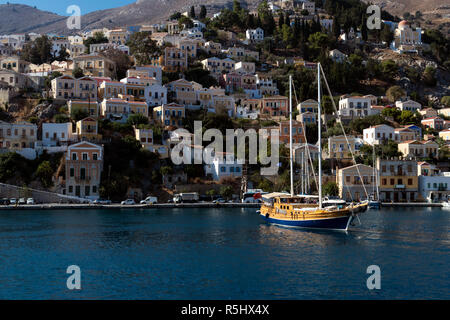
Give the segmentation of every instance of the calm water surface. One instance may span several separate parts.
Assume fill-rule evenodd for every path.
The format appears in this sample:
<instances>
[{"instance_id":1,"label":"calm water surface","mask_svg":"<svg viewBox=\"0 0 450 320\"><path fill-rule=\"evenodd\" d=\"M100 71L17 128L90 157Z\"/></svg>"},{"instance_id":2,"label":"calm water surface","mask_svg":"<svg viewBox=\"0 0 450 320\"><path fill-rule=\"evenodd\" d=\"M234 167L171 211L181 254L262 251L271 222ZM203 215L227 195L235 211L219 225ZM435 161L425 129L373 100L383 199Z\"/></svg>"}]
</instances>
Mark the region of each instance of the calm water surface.
<instances>
[{"instance_id":1,"label":"calm water surface","mask_svg":"<svg viewBox=\"0 0 450 320\"><path fill-rule=\"evenodd\" d=\"M437 208L401 208L366 212L361 217L362 225L353 227L348 233L302 231L282 228L265 224L252 209L206 209L122 210L0 211L0 299L424 299L449 299L450 231L450 212ZM66 286L66 268L70 265L79 265L82 273L82 291L69 291ZM379 265L381 269L381 290L369 291L366 286L366 270L369 265Z\"/></svg>"}]
</instances>

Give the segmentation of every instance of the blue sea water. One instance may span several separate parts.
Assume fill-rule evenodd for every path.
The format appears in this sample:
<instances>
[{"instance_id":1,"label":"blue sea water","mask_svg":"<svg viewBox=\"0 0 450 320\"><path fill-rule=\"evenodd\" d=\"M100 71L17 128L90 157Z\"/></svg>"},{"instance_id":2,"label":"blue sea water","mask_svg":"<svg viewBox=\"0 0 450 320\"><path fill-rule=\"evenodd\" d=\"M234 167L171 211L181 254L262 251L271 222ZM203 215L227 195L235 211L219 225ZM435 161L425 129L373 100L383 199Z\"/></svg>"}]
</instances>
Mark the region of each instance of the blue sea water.
<instances>
[{"instance_id":1,"label":"blue sea water","mask_svg":"<svg viewBox=\"0 0 450 320\"><path fill-rule=\"evenodd\" d=\"M384 208L377 211L369 210L361 216L362 225L353 226L349 232L317 232L286 229L264 223L253 209L157 209L0 211L0 299L450 299L450 277L450 212L439 208ZM68 291L66 268L74 264L81 268L81 290ZM369 276L366 272L369 265L378 265L381 270L381 290L367 290L366 281Z\"/></svg>"}]
</instances>

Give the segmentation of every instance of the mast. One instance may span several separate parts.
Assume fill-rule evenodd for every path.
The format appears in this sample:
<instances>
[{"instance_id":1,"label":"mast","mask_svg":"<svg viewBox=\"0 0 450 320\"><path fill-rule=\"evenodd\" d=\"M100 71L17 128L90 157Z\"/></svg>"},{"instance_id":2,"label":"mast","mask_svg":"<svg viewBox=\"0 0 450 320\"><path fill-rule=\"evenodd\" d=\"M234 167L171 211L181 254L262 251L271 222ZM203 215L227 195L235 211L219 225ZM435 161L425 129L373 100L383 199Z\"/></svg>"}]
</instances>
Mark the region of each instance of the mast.
<instances>
[{"instance_id":1,"label":"mast","mask_svg":"<svg viewBox=\"0 0 450 320\"><path fill-rule=\"evenodd\" d=\"M290 149L290 189L291 195L293 198L294 194L294 190L293 171L293 150L292 129L293 124L292 115L292 75L290 75L289 78L289 114L290 128L289 133L290 131L289 137Z\"/></svg>"},{"instance_id":2,"label":"mast","mask_svg":"<svg viewBox=\"0 0 450 320\"><path fill-rule=\"evenodd\" d=\"M318 155L318 173L319 179L318 183L319 199L319 209L322 209L322 156L321 158L322 153L321 132L321 85L320 70L321 66L319 61L317 65L318 77L318 140L319 144L318 149L319 154Z\"/></svg>"}]
</instances>

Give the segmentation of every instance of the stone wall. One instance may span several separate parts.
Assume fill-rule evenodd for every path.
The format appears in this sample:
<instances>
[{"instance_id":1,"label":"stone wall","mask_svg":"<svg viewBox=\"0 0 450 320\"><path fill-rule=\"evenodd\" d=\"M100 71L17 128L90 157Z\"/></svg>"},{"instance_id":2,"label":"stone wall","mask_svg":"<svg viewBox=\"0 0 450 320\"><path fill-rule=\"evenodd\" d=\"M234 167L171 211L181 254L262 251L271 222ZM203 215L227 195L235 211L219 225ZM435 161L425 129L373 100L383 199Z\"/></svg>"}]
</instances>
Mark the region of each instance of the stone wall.
<instances>
[{"instance_id":1,"label":"stone wall","mask_svg":"<svg viewBox=\"0 0 450 320\"><path fill-rule=\"evenodd\" d=\"M25 188L7 184L0 183L0 198L17 198L33 198L36 203L81 203L87 200L79 198L50 192L48 192L29 188Z\"/></svg>"}]
</instances>

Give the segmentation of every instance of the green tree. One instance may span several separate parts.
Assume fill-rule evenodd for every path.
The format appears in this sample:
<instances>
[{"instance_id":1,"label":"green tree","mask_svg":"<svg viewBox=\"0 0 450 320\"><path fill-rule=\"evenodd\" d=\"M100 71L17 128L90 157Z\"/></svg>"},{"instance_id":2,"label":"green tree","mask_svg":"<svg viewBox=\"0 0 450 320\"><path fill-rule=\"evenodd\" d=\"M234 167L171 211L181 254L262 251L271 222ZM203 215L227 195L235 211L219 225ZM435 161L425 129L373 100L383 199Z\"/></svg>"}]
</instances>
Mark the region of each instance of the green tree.
<instances>
[{"instance_id":1,"label":"green tree","mask_svg":"<svg viewBox=\"0 0 450 320\"><path fill-rule=\"evenodd\" d=\"M424 82L426 85L431 87L436 86L437 81L435 76L436 72L436 69L430 66L427 66L423 74L422 78Z\"/></svg>"},{"instance_id":2,"label":"green tree","mask_svg":"<svg viewBox=\"0 0 450 320\"><path fill-rule=\"evenodd\" d=\"M189 16L191 18L196 18L196 15L194 6L191 6Z\"/></svg>"},{"instance_id":3,"label":"green tree","mask_svg":"<svg viewBox=\"0 0 450 320\"><path fill-rule=\"evenodd\" d=\"M391 87L386 91L386 95L389 100L389 101L394 102L406 96L406 94L405 90L401 88L402 87L396 85Z\"/></svg>"},{"instance_id":4,"label":"green tree","mask_svg":"<svg viewBox=\"0 0 450 320\"><path fill-rule=\"evenodd\" d=\"M127 43L130 49L132 55L135 57L137 65L146 65L151 63L152 59L158 57L161 53L160 49L155 41L151 39L151 33L146 31L144 32L139 32L133 33Z\"/></svg>"},{"instance_id":5,"label":"green tree","mask_svg":"<svg viewBox=\"0 0 450 320\"><path fill-rule=\"evenodd\" d=\"M233 192L233 188L230 186L222 186L220 190L220 194L223 198L228 200L229 199L232 197Z\"/></svg>"},{"instance_id":6,"label":"green tree","mask_svg":"<svg viewBox=\"0 0 450 320\"><path fill-rule=\"evenodd\" d=\"M443 98L442 96L441 103L442 104L446 107L450 107L450 96L444 96Z\"/></svg>"},{"instance_id":7,"label":"green tree","mask_svg":"<svg viewBox=\"0 0 450 320\"><path fill-rule=\"evenodd\" d=\"M193 27L194 25L193 21L190 17L182 16L178 21L179 28L189 29Z\"/></svg>"},{"instance_id":8,"label":"green tree","mask_svg":"<svg viewBox=\"0 0 450 320\"><path fill-rule=\"evenodd\" d=\"M129 116L127 120L127 123L131 125L137 125L144 124L144 125L149 123L149 118L142 114L133 114Z\"/></svg>"},{"instance_id":9,"label":"green tree","mask_svg":"<svg viewBox=\"0 0 450 320\"><path fill-rule=\"evenodd\" d=\"M64 47L62 47L59 52L58 55L57 60L60 61L65 61L69 59L70 58L70 54L68 53L66 48Z\"/></svg>"},{"instance_id":10,"label":"green tree","mask_svg":"<svg viewBox=\"0 0 450 320\"><path fill-rule=\"evenodd\" d=\"M90 46L91 44L95 44L108 43L108 39L104 34L103 32L95 32L92 37L89 37L83 41L83 43L86 48L86 53L90 53Z\"/></svg>"},{"instance_id":11,"label":"green tree","mask_svg":"<svg viewBox=\"0 0 450 320\"><path fill-rule=\"evenodd\" d=\"M328 182L324 185L323 190L324 195L333 196L338 196L339 192L339 188L337 184L334 182L330 182L332 181Z\"/></svg>"},{"instance_id":12,"label":"green tree","mask_svg":"<svg viewBox=\"0 0 450 320\"><path fill-rule=\"evenodd\" d=\"M381 70L385 79L388 81L392 81L394 77L398 74L398 67L394 60L389 59L387 60L383 60L381 63Z\"/></svg>"},{"instance_id":13,"label":"green tree","mask_svg":"<svg viewBox=\"0 0 450 320\"><path fill-rule=\"evenodd\" d=\"M263 0L258 6L258 17L261 22L261 27L264 31L266 36L267 35L272 35L276 25L271 11L268 4L267 0Z\"/></svg>"},{"instance_id":14,"label":"green tree","mask_svg":"<svg viewBox=\"0 0 450 320\"><path fill-rule=\"evenodd\" d=\"M203 5L201 5L200 9L199 18L201 19L205 19L207 14L207 10L205 6Z\"/></svg>"},{"instance_id":15,"label":"green tree","mask_svg":"<svg viewBox=\"0 0 450 320\"><path fill-rule=\"evenodd\" d=\"M122 79L126 77L126 73L128 69L129 69L133 66L133 62L129 55L118 49L114 48L110 48L105 51L101 54L103 55L115 62L116 66L116 78L118 79Z\"/></svg>"},{"instance_id":16,"label":"green tree","mask_svg":"<svg viewBox=\"0 0 450 320\"><path fill-rule=\"evenodd\" d=\"M65 114L57 114L55 117L55 122L58 123L67 123L69 120L68 116Z\"/></svg>"},{"instance_id":17,"label":"green tree","mask_svg":"<svg viewBox=\"0 0 450 320\"><path fill-rule=\"evenodd\" d=\"M39 64L51 62L54 58L52 52L52 41L45 35L38 38L33 41L26 43L23 48L21 55L23 59L34 64Z\"/></svg>"},{"instance_id":18,"label":"green tree","mask_svg":"<svg viewBox=\"0 0 450 320\"><path fill-rule=\"evenodd\" d=\"M75 67L72 71L72 73L73 77L74 77L78 79L84 77L84 73L82 69L79 67Z\"/></svg>"},{"instance_id":19,"label":"green tree","mask_svg":"<svg viewBox=\"0 0 450 320\"><path fill-rule=\"evenodd\" d=\"M53 174L53 170L49 161L43 161L38 167L36 171L36 175L39 179L41 183L45 188L50 188L53 184L52 180Z\"/></svg>"},{"instance_id":20,"label":"green tree","mask_svg":"<svg viewBox=\"0 0 450 320\"><path fill-rule=\"evenodd\" d=\"M391 30L389 26L385 24L383 24L380 36L381 40L387 43L388 47L391 44L394 39L394 34Z\"/></svg>"},{"instance_id":21,"label":"green tree","mask_svg":"<svg viewBox=\"0 0 450 320\"><path fill-rule=\"evenodd\" d=\"M82 109L78 108L75 108L71 110L71 114L70 116L73 120L77 122L78 121L83 119L89 116L89 113L86 111Z\"/></svg>"}]
</instances>

